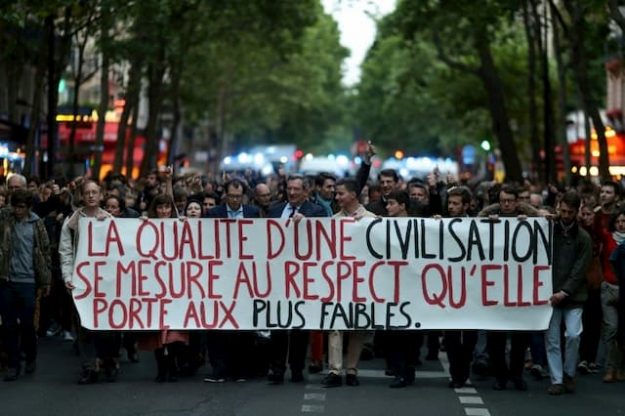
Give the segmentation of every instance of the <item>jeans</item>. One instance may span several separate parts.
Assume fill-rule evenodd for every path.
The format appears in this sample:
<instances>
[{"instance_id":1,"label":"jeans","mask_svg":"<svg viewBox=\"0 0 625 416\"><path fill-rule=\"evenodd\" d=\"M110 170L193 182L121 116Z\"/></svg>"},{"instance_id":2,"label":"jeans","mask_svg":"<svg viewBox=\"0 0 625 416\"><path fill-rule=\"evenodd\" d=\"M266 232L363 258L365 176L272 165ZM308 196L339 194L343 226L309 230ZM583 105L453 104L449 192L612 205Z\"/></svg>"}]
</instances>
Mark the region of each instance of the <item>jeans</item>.
<instances>
[{"instance_id":1,"label":"jeans","mask_svg":"<svg viewBox=\"0 0 625 416\"><path fill-rule=\"evenodd\" d=\"M575 376L578 351L583 328L582 323L582 308L569 308L553 308L553 314L548 328L545 337L547 357L552 384L562 384L564 374L572 378ZM561 339L561 327L563 321L565 328L565 342L564 363L562 362Z\"/></svg>"},{"instance_id":2,"label":"jeans","mask_svg":"<svg viewBox=\"0 0 625 416\"><path fill-rule=\"evenodd\" d=\"M35 328L34 317L36 302L36 287L34 283L26 283L4 282L0 284L0 314L3 324L5 333L6 349L8 356L8 367L19 371L20 367L20 350L24 352L25 356L27 362L35 362L37 353L37 341Z\"/></svg>"}]
</instances>

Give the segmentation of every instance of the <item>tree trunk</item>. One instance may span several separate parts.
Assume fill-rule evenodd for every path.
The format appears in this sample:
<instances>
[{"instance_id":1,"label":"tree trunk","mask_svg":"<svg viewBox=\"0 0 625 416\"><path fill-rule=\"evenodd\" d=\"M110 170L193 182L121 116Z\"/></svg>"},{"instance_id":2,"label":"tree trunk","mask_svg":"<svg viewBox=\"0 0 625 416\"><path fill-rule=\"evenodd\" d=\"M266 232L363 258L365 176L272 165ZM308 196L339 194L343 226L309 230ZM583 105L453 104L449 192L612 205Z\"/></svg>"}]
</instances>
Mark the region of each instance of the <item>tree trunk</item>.
<instances>
[{"instance_id":1,"label":"tree trunk","mask_svg":"<svg viewBox=\"0 0 625 416\"><path fill-rule=\"evenodd\" d=\"M32 99L32 103L30 119L30 124L27 135L25 147L26 158L25 160L24 173L27 175L32 175L38 170L36 165L38 158L36 158L38 153L35 148L35 134L39 131L41 110L42 104L44 79L46 74L47 54L47 48L45 42L40 45L40 50L38 55L35 76L35 86Z\"/></svg>"},{"instance_id":2,"label":"tree trunk","mask_svg":"<svg viewBox=\"0 0 625 416\"><path fill-rule=\"evenodd\" d=\"M506 172L506 181L511 181L522 182L522 171L514 138L510 125L502 81L499 76L493 60L489 42L485 33L479 33L474 40L474 45L480 58L481 65L478 71L480 77L488 94L489 106L494 133L498 140L502 158Z\"/></svg>"},{"instance_id":3,"label":"tree trunk","mask_svg":"<svg viewBox=\"0 0 625 416\"><path fill-rule=\"evenodd\" d=\"M563 62L562 55L562 50L560 42L560 31L553 8L551 11L551 17L553 33L553 45L556 62L558 77L558 108L559 116L556 120L556 126L555 131L559 131L558 137L560 137L559 141L562 148L562 153L565 178L565 183L567 186L571 184L571 161L566 128L566 102L567 98L566 77L566 68Z\"/></svg>"},{"instance_id":4,"label":"tree trunk","mask_svg":"<svg viewBox=\"0 0 625 416\"><path fill-rule=\"evenodd\" d=\"M85 36L84 42L79 42L78 49L78 57L77 68L74 77L74 89L72 97L72 110L73 120L71 124L70 134L68 139L69 145L68 155L67 159L69 163L68 166L68 173L69 177L73 177L75 174L75 164L76 160L75 153L75 142L77 126L77 122L79 107L79 93L82 80L82 76L84 60L84 52L86 45L87 36Z\"/></svg>"},{"instance_id":5,"label":"tree trunk","mask_svg":"<svg viewBox=\"0 0 625 416\"><path fill-rule=\"evenodd\" d=\"M544 130L543 128L545 163L545 183L556 183L556 178L555 159L553 137L554 133L553 124L552 91L549 69L549 62L547 46L547 30L541 30L542 24L537 8L535 6L532 12L534 12L539 51L541 58L541 73L543 88L543 116ZM547 19L547 5L545 2L544 14L544 18ZM545 37L543 41L543 32Z\"/></svg>"},{"instance_id":6,"label":"tree trunk","mask_svg":"<svg viewBox=\"0 0 625 416\"><path fill-rule=\"evenodd\" d=\"M150 64L148 69L149 77L148 95L149 105L149 110L148 121L146 126L145 137L146 142L145 147L145 152L141 167L141 175L144 176L152 169L156 167L158 147L158 125L163 99L164 74L165 70L165 55L164 46L159 49L159 56L156 62Z\"/></svg>"},{"instance_id":7,"label":"tree trunk","mask_svg":"<svg viewBox=\"0 0 625 416\"><path fill-rule=\"evenodd\" d=\"M173 117L170 140L168 148L167 157L168 165L173 165L179 138L179 133L182 116L180 98L180 84L181 72L179 67L178 70L172 73L172 91Z\"/></svg>"},{"instance_id":8,"label":"tree trunk","mask_svg":"<svg viewBox=\"0 0 625 416\"><path fill-rule=\"evenodd\" d=\"M140 60L132 60L129 74L129 78L125 96L125 101L118 128L114 162L113 173L120 174L124 165L124 157L126 149L126 139L128 131L128 124L131 113L138 104L138 100L141 84L141 65ZM126 171L126 176L131 178L131 171ZM130 160L132 160L132 151L130 154Z\"/></svg>"},{"instance_id":9,"label":"tree trunk","mask_svg":"<svg viewBox=\"0 0 625 416\"><path fill-rule=\"evenodd\" d=\"M572 55L571 61L585 111L591 119L596 132L599 146L599 175L602 180L608 180L611 176L609 172L609 158L607 142L605 134L605 127L601 119L598 108L593 97L593 90L589 79L588 70L588 64L584 44L585 40L586 22L584 19L585 12L579 4L571 0L562 0L572 20L572 24L568 32Z\"/></svg>"},{"instance_id":10,"label":"tree trunk","mask_svg":"<svg viewBox=\"0 0 625 416\"><path fill-rule=\"evenodd\" d=\"M98 108L98 120L96 129L95 148L94 162L92 176L96 180L100 179L100 174L102 163L102 156L104 149L104 140L106 120L106 114L109 107L109 48L108 44L109 40L109 10L105 7L101 9L100 24L100 45L102 60L100 71L100 100Z\"/></svg>"},{"instance_id":11,"label":"tree trunk","mask_svg":"<svg viewBox=\"0 0 625 416\"><path fill-rule=\"evenodd\" d=\"M536 37L534 29L535 22L530 17L528 6L530 2L530 7L534 7L534 0L523 1L523 17L528 47L528 88L530 135L530 140L533 164L533 173L539 177L541 172L540 141L538 127L538 115L536 93L536 75L537 71L536 58Z\"/></svg>"}]
</instances>

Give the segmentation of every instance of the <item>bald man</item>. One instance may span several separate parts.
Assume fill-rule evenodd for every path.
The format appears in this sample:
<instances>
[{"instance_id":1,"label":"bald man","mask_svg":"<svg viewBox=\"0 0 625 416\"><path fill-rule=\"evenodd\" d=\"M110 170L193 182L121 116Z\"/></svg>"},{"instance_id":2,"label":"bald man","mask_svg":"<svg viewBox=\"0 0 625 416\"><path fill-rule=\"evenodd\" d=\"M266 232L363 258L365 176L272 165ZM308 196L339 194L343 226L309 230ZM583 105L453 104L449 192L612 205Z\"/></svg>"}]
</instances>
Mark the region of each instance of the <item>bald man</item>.
<instances>
[{"instance_id":1,"label":"bald man","mask_svg":"<svg viewBox=\"0 0 625 416\"><path fill-rule=\"evenodd\" d=\"M260 211L261 217L266 217L267 211L271 203L271 193L270 188L265 183L260 183L255 186L254 192L254 204L258 207Z\"/></svg>"}]
</instances>

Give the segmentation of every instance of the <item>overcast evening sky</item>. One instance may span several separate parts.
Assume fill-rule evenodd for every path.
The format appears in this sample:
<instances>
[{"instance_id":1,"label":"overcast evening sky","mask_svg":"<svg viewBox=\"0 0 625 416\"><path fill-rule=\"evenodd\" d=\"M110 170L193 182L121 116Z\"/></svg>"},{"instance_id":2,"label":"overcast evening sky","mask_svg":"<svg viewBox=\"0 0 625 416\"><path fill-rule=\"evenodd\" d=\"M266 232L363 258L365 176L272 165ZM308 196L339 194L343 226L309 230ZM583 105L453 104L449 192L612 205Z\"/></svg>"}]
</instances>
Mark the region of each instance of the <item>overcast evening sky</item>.
<instances>
[{"instance_id":1,"label":"overcast evening sky","mask_svg":"<svg viewBox=\"0 0 625 416\"><path fill-rule=\"evenodd\" d=\"M343 63L343 83L348 86L352 86L359 81L361 72L360 66L364 59L367 51L374 41L376 33L376 25L368 13L379 18L393 11L397 0L322 0L323 6L326 12L332 15L337 22L341 32L340 43L351 50L351 56Z\"/></svg>"}]
</instances>

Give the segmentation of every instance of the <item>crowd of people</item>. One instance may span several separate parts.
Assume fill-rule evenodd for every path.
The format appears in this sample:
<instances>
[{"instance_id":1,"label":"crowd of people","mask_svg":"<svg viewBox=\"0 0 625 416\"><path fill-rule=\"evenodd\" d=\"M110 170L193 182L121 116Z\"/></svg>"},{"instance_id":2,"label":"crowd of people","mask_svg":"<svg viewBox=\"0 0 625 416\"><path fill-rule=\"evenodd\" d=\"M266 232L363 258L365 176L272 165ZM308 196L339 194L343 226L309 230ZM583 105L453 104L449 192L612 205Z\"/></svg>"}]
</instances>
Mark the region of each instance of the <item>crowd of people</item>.
<instances>
[{"instance_id":1,"label":"crowd of people","mask_svg":"<svg viewBox=\"0 0 625 416\"><path fill-rule=\"evenodd\" d=\"M403 388L414 382L422 348L427 350L426 360L438 359L439 351L446 351L450 366L450 388L464 387L472 374L493 376L493 388L527 390L526 372L537 378L551 378L547 393L555 395L576 391L576 376L602 371L604 383L625 382L625 338L624 291L618 291L625 278L625 208L621 208L621 184L583 182L573 188L543 187L530 183L461 183L455 178L440 178L435 171L425 179L402 180L395 170L383 170L371 182L369 160L367 156L355 177L339 178L324 173L315 176L275 175L263 178L252 172L213 178L197 174L177 176L168 169L157 169L136 182L120 175L109 175L101 182L80 176L70 181L59 179L42 182L16 174L9 177L0 194L0 354L5 381L17 381L22 374L36 371L38 337L59 337L73 343L75 352L81 356L79 384L91 384L100 380L115 381L118 376L121 356L125 353L131 363L153 356L157 367L156 382L172 382L183 376L205 371L204 382L218 383L266 376L271 385L283 385L288 368L291 382L302 382L306 375L328 370L322 382L325 387L359 386L358 369L360 357L384 356L392 388ZM345 217L519 217L544 216L553 221L553 314L547 331L524 332L461 330L449 331L312 331L298 330L258 331L164 331L156 332L90 331L81 327L71 296L75 249L78 241L78 219L82 217L107 218L270 218Z\"/></svg>"}]
</instances>

